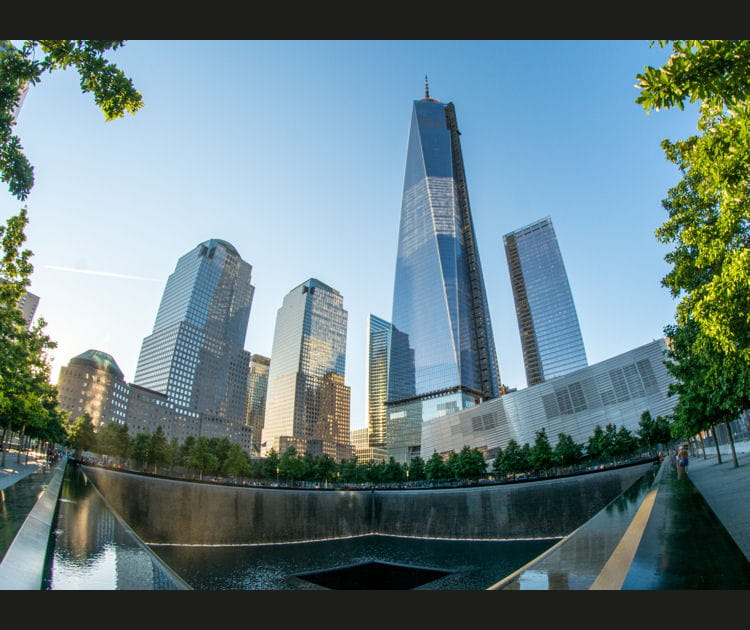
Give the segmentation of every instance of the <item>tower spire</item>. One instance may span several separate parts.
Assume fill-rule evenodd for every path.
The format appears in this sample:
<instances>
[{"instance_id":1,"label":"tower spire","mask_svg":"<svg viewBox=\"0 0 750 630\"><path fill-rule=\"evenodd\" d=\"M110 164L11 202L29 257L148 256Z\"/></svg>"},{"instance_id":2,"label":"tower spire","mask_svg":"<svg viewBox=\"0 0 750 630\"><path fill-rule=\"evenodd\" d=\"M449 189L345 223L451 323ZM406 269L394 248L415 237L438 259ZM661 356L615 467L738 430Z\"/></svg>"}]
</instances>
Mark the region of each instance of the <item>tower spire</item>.
<instances>
[{"instance_id":1,"label":"tower spire","mask_svg":"<svg viewBox=\"0 0 750 630\"><path fill-rule=\"evenodd\" d=\"M429 93L428 78L426 74L425 77L425 99L429 99L430 98Z\"/></svg>"}]
</instances>

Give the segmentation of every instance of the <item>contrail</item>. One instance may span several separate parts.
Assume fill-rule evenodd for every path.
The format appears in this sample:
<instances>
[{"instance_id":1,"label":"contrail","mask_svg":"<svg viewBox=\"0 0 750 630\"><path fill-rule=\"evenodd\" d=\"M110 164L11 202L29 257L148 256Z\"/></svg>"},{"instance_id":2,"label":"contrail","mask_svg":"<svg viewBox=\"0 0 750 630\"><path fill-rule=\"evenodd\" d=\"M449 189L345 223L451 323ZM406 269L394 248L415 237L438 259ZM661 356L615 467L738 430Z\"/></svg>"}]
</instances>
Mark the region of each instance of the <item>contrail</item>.
<instances>
[{"instance_id":1,"label":"contrail","mask_svg":"<svg viewBox=\"0 0 750 630\"><path fill-rule=\"evenodd\" d=\"M102 271L97 271L49 265L45 265L46 268L50 269L70 272L113 277L136 280L142 280L160 282L158 279L135 276Z\"/></svg>"}]
</instances>

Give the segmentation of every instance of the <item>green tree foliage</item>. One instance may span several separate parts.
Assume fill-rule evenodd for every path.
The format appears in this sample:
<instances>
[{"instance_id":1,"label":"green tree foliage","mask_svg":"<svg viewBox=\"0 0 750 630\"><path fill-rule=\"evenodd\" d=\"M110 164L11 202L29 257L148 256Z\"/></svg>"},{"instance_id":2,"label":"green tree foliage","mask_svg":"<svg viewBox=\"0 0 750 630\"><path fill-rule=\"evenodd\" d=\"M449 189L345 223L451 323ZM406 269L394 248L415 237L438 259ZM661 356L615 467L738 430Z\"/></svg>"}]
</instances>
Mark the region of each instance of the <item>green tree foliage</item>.
<instances>
[{"instance_id":1,"label":"green tree foliage","mask_svg":"<svg viewBox=\"0 0 750 630\"><path fill-rule=\"evenodd\" d=\"M179 451L177 461L178 464L184 467L188 468L190 467L189 462L190 455L195 445L196 437L192 435L188 435L179 446Z\"/></svg>"},{"instance_id":2,"label":"green tree foliage","mask_svg":"<svg viewBox=\"0 0 750 630\"><path fill-rule=\"evenodd\" d=\"M304 460L299 455L294 446L290 446L279 459L279 478L290 481L301 480L304 476L306 466Z\"/></svg>"},{"instance_id":3,"label":"green tree foliage","mask_svg":"<svg viewBox=\"0 0 750 630\"><path fill-rule=\"evenodd\" d=\"M597 460L606 458L608 454L607 449L607 439L604 431L601 426L602 425L597 424L586 442L586 454L593 460Z\"/></svg>"},{"instance_id":4,"label":"green tree foliage","mask_svg":"<svg viewBox=\"0 0 750 630\"><path fill-rule=\"evenodd\" d=\"M395 459L392 455L386 464L383 472L384 476L383 480L387 483L398 483L404 481L406 478L406 467L395 461Z\"/></svg>"},{"instance_id":5,"label":"green tree foliage","mask_svg":"<svg viewBox=\"0 0 750 630\"><path fill-rule=\"evenodd\" d=\"M545 471L550 469L556 464L552 448L546 433L546 429L543 428L535 433L535 440L530 452L530 464L533 470L538 471Z\"/></svg>"},{"instance_id":6,"label":"green tree foliage","mask_svg":"<svg viewBox=\"0 0 750 630\"><path fill-rule=\"evenodd\" d=\"M638 440L627 427L621 426L617 431L614 437L612 452L614 457L619 458L625 458L635 452L638 447Z\"/></svg>"},{"instance_id":7,"label":"green tree foliage","mask_svg":"<svg viewBox=\"0 0 750 630\"><path fill-rule=\"evenodd\" d=\"M279 472L279 457L278 453L275 449L271 448L268 452L265 458L261 460L260 472L262 478L271 479L277 479Z\"/></svg>"},{"instance_id":8,"label":"green tree foliage","mask_svg":"<svg viewBox=\"0 0 750 630\"><path fill-rule=\"evenodd\" d=\"M558 433L558 441L553 450L554 461L561 466L572 466L578 464L582 460L583 454L583 446L575 442L570 434L562 433Z\"/></svg>"},{"instance_id":9,"label":"green tree foliage","mask_svg":"<svg viewBox=\"0 0 750 630\"><path fill-rule=\"evenodd\" d=\"M455 462L454 476L458 479L475 479L486 475L487 471L487 464L481 451L475 448L465 445L457 455Z\"/></svg>"},{"instance_id":10,"label":"green tree foliage","mask_svg":"<svg viewBox=\"0 0 750 630\"><path fill-rule=\"evenodd\" d=\"M335 479L337 471L337 467L336 463L332 457L326 454L323 454L315 459L313 471L313 479L318 481L327 482L333 481Z\"/></svg>"},{"instance_id":11,"label":"green tree foliage","mask_svg":"<svg viewBox=\"0 0 750 630\"><path fill-rule=\"evenodd\" d=\"M421 457L417 456L410 461L408 465L408 477L409 481L420 481L426 479L425 462Z\"/></svg>"},{"instance_id":12,"label":"green tree foliage","mask_svg":"<svg viewBox=\"0 0 750 630\"><path fill-rule=\"evenodd\" d=\"M425 464L425 474L427 480L432 480L445 479L451 476L451 472L442 456L435 451Z\"/></svg>"},{"instance_id":13,"label":"green tree foliage","mask_svg":"<svg viewBox=\"0 0 750 630\"><path fill-rule=\"evenodd\" d=\"M34 184L33 168L24 154L20 139L12 132L15 125L13 111L19 101L19 95L24 87L31 87L40 82L45 73L74 67L80 78L80 87L83 93L92 93L96 104L102 111L107 122L122 117L127 113L133 114L143 106L142 97L128 77L104 56L107 51L113 51L124 45L125 40L26 40L20 48L15 47L7 40L0 40L0 179L8 184L11 194L20 200L26 199Z\"/></svg>"},{"instance_id":14,"label":"green tree foliage","mask_svg":"<svg viewBox=\"0 0 750 630\"><path fill-rule=\"evenodd\" d=\"M248 476L251 468L249 455L242 448L239 443L231 443L225 460L222 467L222 472L234 478Z\"/></svg>"},{"instance_id":15,"label":"green tree foliage","mask_svg":"<svg viewBox=\"0 0 750 630\"><path fill-rule=\"evenodd\" d=\"M447 468L449 472L448 477L455 479L460 479L460 462L459 455L455 451L451 451L445 461Z\"/></svg>"},{"instance_id":16,"label":"green tree foliage","mask_svg":"<svg viewBox=\"0 0 750 630\"><path fill-rule=\"evenodd\" d=\"M364 468L360 463L357 455L355 455L348 459L343 459L339 466L339 479L344 482L351 483L361 483L366 481Z\"/></svg>"},{"instance_id":17,"label":"green tree foliage","mask_svg":"<svg viewBox=\"0 0 750 630\"><path fill-rule=\"evenodd\" d=\"M683 177L662 203L669 217L656 231L658 241L674 247L664 258L672 267L661 283L679 300L676 309L676 325L664 329L674 343L669 369L680 383L672 392L686 397L675 416L673 432L693 435L692 430L715 422L734 419L750 400L750 207L750 101L750 40L672 40L672 53L661 68L646 67L637 77L640 93L636 101L647 111L677 107L683 110L686 102L698 104L698 134L680 141L663 140L662 145L668 160L676 165ZM658 42L663 48L670 44L669 40Z\"/></svg>"},{"instance_id":18,"label":"green tree foliage","mask_svg":"<svg viewBox=\"0 0 750 630\"><path fill-rule=\"evenodd\" d=\"M666 367L676 380L669 385L669 394L679 396L672 412L671 432L672 438L679 439L695 435L701 431L710 431L718 424L728 424L750 405L746 392L750 390L750 370L736 364L742 361L738 353L730 354L718 351L712 353L696 350L696 339L700 333L696 322L691 319L684 326L670 325L664 329L670 340L668 347ZM736 455L733 451L733 462L737 465Z\"/></svg>"},{"instance_id":19,"label":"green tree foliage","mask_svg":"<svg viewBox=\"0 0 750 630\"><path fill-rule=\"evenodd\" d=\"M59 407L56 387L49 384L50 364L48 352L57 346L44 332L46 323L41 317L28 329L18 304L30 282L33 267L30 261L33 252L23 248L26 240L25 229L28 223L27 212L25 208L0 227L0 240L2 247L0 262L0 422L4 429L3 436L10 436L16 430L34 436L60 434L59 428L65 424L66 415ZM3 465L8 444L3 444Z\"/></svg>"},{"instance_id":20,"label":"green tree foliage","mask_svg":"<svg viewBox=\"0 0 750 630\"><path fill-rule=\"evenodd\" d=\"M151 444L151 436L144 432L138 432L133 438L130 451L132 459L136 461L141 468L145 468L149 460L149 452Z\"/></svg>"},{"instance_id":21,"label":"green tree foliage","mask_svg":"<svg viewBox=\"0 0 750 630\"><path fill-rule=\"evenodd\" d=\"M212 474L217 471L220 465L219 459L212 450L209 438L202 436L196 439L190 452L188 458L188 466L198 472L199 480L203 479L204 474Z\"/></svg>"},{"instance_id":22,"label":"green tree foliage","mask_svg":"<svg viewBox=\"0 0 750 630\"><path fill-rule=\"evenodd\" d=\"M639 423L638 435L637 439L641 445L649 450L653 456L656 446L668 444L671 439L671 433L669 420L661 416L654 419L649 411L647 410L642 413Z\"/></svg>"},{"instance_id":23,"label":"green tree foliage","mask_svg":"<svg viewBox=\"0 0 750 630\"><path fill-rule=\"evenodd\" d=\"M99 450L102 454L122 459L128 458L129 454L131 442L127 425L113 422L101 427L97 433L97 445Z\"/></svg>"},{"instance_id":24,"label":"green tree foliage","mask_svg":"<svg viewBox=\"0 0 750 630\"><path fill-rule=\"evenodd\" d=\"M528 444L520 446L515 439L511 439L502 453L500 464L496 469L503 474L508 475L514 475L529 472L531 468L530 459L530 448ZM496 461L495 466L498 466Z\"/></svg>"},{"instance_id":25,"label":"green tree foliage","mask_svg":"<svg viewBox=\"0 0 750 630\"><path fill-rule=\"evenodd\" d=\"M156 430L151 434L147 454L147 462L154 467L154 473L157 473L157 467L167 462L168 454L168 442L164 432L161 426L158 426Z\"/></svg>"},{"instance_id":26,"label":"green tree foliage","mask_svg":"<svg viewBox=\"0 0 750 630\"><path fill-rule=\"evenodd\" d=\"M74 457L79 460L83 451L89 451L94 449L96 445L96 435L93 423L89 414L83 413L73 420L69 425L67 431L69 444L74 450Z\"/></svg>"}]
</instances>

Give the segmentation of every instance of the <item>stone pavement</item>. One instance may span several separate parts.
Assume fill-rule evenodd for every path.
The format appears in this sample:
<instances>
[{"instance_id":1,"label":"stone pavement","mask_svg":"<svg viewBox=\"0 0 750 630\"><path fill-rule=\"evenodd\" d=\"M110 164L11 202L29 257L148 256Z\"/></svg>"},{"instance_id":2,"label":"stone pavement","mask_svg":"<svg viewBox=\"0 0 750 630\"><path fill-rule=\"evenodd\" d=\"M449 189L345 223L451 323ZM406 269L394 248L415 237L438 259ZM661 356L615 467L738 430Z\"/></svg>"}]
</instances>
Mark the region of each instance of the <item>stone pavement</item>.
<instances>
[{"instance_id":1,"label":"stone pavement","mask_svg":"<svg viewBox=\"0 0 750 630\"><path fill-rule=\"evenodd\" d=\"M46 456L36 453L29 453L27 460L26 454L22 454L20 458L20 464L18 461L19 457L17 451L9 451L6 455L5 467L0 467L0 490L2 490L31 474L46 464Z\"/></svg>"},{"instance_id":2,"label":"stone pavement","mask_svg":"<svg viewBox=\"0 0 750 630\"><path fill-rule=\"evenodd\" d=\"M735 468L728 444L720 447L722 463L718 463L716 447L707 448L705 460L701 449L689 459L688 476L750 562L750 442L740 442L735 444L738 462Z\"/></svg>"}]
</instances>

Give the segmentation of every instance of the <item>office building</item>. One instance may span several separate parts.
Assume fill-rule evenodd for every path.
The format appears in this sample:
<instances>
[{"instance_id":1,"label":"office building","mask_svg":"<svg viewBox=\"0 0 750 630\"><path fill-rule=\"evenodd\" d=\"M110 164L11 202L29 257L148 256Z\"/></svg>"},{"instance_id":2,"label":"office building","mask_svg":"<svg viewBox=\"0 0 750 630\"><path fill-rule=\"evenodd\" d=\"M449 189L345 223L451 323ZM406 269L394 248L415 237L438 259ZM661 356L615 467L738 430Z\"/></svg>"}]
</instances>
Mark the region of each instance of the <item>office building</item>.
<instances>
[{"instance_id":1,"label":"office building","mask_svg":"<svg viewBox=\"0 0 750 630\"><path fill-rule=\"evenodd\" d=\"M603 430L608 423L637 434L643 411L649 411L653 418L670 416L678 398L667 394L673 379L664 365L667 347L665 338L657 340L606 360L502 396L470 408L425 422L422 435L423 457L428 458L435 452L445 455L454 450L457 454L465 445L483 451L487 459L493 459L499 448L505 449L511 439L521 446L527 443L532 447L538 431L544 429L553 447L557 444L560 432L569 435L576 443L584 445L598 424Z\"/></svg>"},{"instance_id":2,"label":"office building","mask_svg":"<svg viewBox=\"0 0 750 630\"><path fill-rule=\"evenodd\" d=\"M366 393L367 414L368 424L367 429L369 434L368 443L370 447L385 448L386 444L387 410L385 405L388 391L388 359L391 341L391 324L380 318L370 314L368 318Z\"/></svg>"},{"instance_id":3,"label":"office building","mask_svg":"<svg viewBox=\"0 0 750 630\"><path fill-rule=\"evenodd\" d=\"M121 370L112 356L99 350L90 349L70 359L67 365L61 367L57 385L59 403L61 408L69 412L72 420L85 413L91 418L94 428L98 429L110 423L125 424L129 399L129 389Z\"/></svg>"},{"instance_id":4,"label":"office building","mask_svg":"<svg viewBox=\"0 0 750 630\"><path fill-rule=\"evenodd\" d=\"M240 443L250 452L250 429L245 425L248 374L250 353L243 349L254 290L251 280L251 265L244 261L231 243L217 239L210 239L198 245L178 260L175 270L168 279L156 317L153 332L143 340L134 380L135 384L165 395L178 414L198 427L197 436L226 438Z\"/></svg>"},{"instance_id":5,"label":"office building","mask_svg":"<svg viewBox=\"0 0 750 630\"><path fill-rule=\"evenodd\" d=\"M21 297L18 303L20 309L26 322L27 330L31 327L34 315L38 306L40 298L34 294L26 291Z\"/></svg>"},{"instance_id":6,"label":"office building","mask_svg":"<svg viewBox=\"0 0 750 630\"><path fill-rule=\"evenodd\" d=\"M369 426L357 429L351 429L350 436L351 443L354 449L354 454L357 458L357 463L388 463L387 450L383 447L375 447L370 445L370 431Z\"/></svg>"},{"instance_id":7,"label":"office building","mask_svg":"<svg viewBox=\"0 0 750 630\"><path fill-rule=\"evenodd\" d=\"M336 290L312 277L296 287L286 295L277 313L268 380L268 387L261 453L264 457L272 449L281 455L292 445L299 454L311 453L314 457L326 453L337 461L350 458L353 452L350 442L350 388L344 384L347 323L348 313L343 307L343 296Z\"/></svg>"},{"instance_id":8,"label":"office building","mask_svg":"<svg viewBox=\"0 0 750 630\"><path fill-rule=\"evenodd\" d=\"M389 368L387 446L389 455L403 463L420 454L421 425L423 421L476 404L499 395L500 383L493 334L467 189L455 109L452 103L445 104L431 97L426 86L424 99L414 101L407 151L393 296L391 353Z\"/></svg>"},{"instance_id":9,"label":"office building","mask_svg":"<svg viewBox=\"0 0 750 630\"><path fill-rule=\"evenodd\" d=\"M261 444L261 436L264 423L266 399L270 364L270 358L257 354L251 354L250 361L247 388L247 406L245 424L251 428L252 442L252 454L259 455Z\"/></svg>"},{"instance_id":10,"label":"office building","mask_svg":"<svg viewBox=\"0 0 750 630\"><path fill-rule=\"evenodd\" d=\"M507 234L503 237L517 317L527 381L529 386L575 371L587 365L586 355L574 302L557 239L550 216Z\"/></svg>"}]
</instances>

